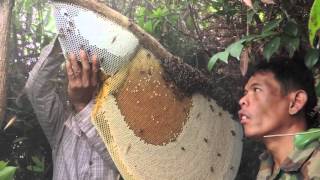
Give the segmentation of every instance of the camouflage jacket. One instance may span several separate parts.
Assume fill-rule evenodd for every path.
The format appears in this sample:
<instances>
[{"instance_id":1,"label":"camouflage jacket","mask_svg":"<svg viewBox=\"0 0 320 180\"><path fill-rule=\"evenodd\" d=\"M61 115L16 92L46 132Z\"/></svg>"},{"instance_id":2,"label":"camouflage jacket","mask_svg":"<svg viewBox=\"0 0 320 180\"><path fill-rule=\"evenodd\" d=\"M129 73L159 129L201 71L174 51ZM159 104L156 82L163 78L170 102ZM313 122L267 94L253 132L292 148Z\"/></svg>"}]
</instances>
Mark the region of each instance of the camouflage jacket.
<instances>
[{"instance_id":1,"label":"camouflage jacket","mask_svg":"<svg viewBox=\"0 0 320 180\"><path fill-rule=\"evenodd\" d=\"M273 172L273 161L272 156L268 152L264 152L264 153L260 155L261 164L260 165L260 169L257 176L257 180L310 180L320 180L320 141L314 141L308 145L308 146L301 150L302 149L295 148L283 163L279 169Z\"/></svg>"}]
</instances>

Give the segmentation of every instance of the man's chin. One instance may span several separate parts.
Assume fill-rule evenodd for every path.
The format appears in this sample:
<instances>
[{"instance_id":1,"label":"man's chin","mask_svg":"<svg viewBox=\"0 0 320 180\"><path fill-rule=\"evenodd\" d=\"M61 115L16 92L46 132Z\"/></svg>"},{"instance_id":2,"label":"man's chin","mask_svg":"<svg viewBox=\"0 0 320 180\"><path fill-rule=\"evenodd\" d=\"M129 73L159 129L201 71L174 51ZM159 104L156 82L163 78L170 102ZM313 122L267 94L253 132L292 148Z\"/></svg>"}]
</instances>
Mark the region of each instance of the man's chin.
<instances>
[{"instance_id":1,"label":"man's chin","mask_svg":"<svg viewBox=\"0 0 320 180\"><path fill-rule=\"evenodd\" d=\"M263 135L260 133L249 132L245 131L245 133L244 133L246 138L255 140L259 140L263 139Z\"/></svg>"}]
</instances>

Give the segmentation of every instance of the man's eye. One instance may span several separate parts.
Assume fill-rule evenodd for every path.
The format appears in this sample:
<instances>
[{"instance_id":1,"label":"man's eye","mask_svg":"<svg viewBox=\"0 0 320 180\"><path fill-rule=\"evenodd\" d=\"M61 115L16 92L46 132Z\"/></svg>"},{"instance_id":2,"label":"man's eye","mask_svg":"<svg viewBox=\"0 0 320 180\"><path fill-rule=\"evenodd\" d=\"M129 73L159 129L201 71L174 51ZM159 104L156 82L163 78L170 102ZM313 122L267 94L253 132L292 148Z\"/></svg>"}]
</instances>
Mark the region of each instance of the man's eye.
<instances>
[{"instance_id":1,"label":"man's eye","mask_svg":"<svg viewBox=\"0 0 320 180\"><path fill-rule=\"evenodd\" d=\"M260 92L262 90L259 88L253 88L254 92Z\"/></svg>"}]
</instances>

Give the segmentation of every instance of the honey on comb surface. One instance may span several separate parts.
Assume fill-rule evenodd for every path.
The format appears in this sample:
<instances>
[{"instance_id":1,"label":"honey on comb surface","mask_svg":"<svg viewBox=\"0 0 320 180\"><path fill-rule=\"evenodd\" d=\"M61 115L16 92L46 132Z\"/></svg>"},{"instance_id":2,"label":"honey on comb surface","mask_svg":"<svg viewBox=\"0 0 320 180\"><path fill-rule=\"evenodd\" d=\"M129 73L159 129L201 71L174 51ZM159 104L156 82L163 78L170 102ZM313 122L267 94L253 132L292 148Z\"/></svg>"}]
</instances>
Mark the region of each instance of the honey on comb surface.
<instances>
[{"instance_id":1,"label":"honey on comb surface","mask_svg":"<svg viewBox=\"0 0 320 180\"><path fill-rule=\"evenodd\" d=\"M133 64L129 72L126 80L116 95L117 103L121 112L124 116L129 128L133 130L135 134L147 143L158 145L163 145L175 140L182 130L184 124L187 119L191 104L191 98L189 97L177 98L175 93L173 91L174 84L165 81L162 77L163 71L158 61L154 59L148 52L138 54L138 59Z\"/></svg>"}]
</instances>

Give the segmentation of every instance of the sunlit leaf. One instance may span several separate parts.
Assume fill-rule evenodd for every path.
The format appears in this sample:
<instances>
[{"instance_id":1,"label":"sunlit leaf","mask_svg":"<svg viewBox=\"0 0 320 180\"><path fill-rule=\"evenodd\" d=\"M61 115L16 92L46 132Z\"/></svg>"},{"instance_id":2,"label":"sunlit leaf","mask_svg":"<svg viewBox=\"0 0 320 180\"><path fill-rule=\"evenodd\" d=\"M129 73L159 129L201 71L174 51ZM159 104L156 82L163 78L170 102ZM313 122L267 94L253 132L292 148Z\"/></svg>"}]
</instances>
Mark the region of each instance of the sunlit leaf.
<instances>
[{"instance_id":1,"label":"sunlit leaf","mask_svg":"<svg viewBox=\"0 0 320 180\"><path fill-rule=\"evenodd\" d=\"M213 55L210 59L208 63L208 69L210 72L216 63L218 59L218 57L216 53L215 55Z\"/></svg>"},{"instance_id":2,"label":"sunlit leaf","mask_svg":"<svg viewBox=\"0 0 320 180\"><path fill-rule=\"evenodd\" d=\"M150 20L145 23L144 24L144 29L148 32L153 32L153 24L151 20Z\"/></svg>"},{"instance_id":3,"label":"sunlit leaf","mask_svg":"<svg viewBox=\"0 0 320 180\"><path fill-rule=\"evenodd\" d=\"M315 41L317 33L319 33L320 29L320 0L315 0L311 9L309 19L308 25L309 31L309 41L311 46L314 47L315 47L317 42ZM320 38L319 36L318 39Z\"/></svg>"},{"instance_id":4,"label":"sunlit leaf","mask_svg":"<svg viewBox=\"0 0 320 180\"><path fill-rule=\"evenodd\" d=\"M1 170L7 166L8 162L2 161L0 161L0 170Z\"/></svg>"},{"instance_id":5,"label":"sunlit leaf","mask_svg":"<svg viewBox=\"0 0 320 180\"><path fill-rule=\"evenodd\" d=\"M8 167L4 167L1 171L0 169L0 180L13 180L15 172L17 168L12 166L6 166Z\"/></svg>"},{"instance_id":6,"label":"sunlit leaf","mask_svg":"<svg viewBox=\"0 0 320 180\"><path fill-rule=\"evenodd\" d=\"M244 41L242 40L238 41L235 41L237 42L233 43L227 47L226 52L227 50L230 54L232 56L238 59L239 61L241 53L243 48L244 47L242 43Z\"/></svg>"},{"instance_id":7,"label":"sunlit leaf","mask_svg":"<svg viewBox=\"0 0 320 180\"><path fill-rule=\"evenodd\" d=\"M219 59L224 62L227 63L228 58L229 54L229 52L225 51L217 53L215 55L210 58L208 65L208 70L210 70L211 71L214 66Z\"/></svg>"},{"instance_id":8,"label":"sunlit leaf","mask_svg":"<svg viewBox=\"0 0 320 180\"><path fill-rule=\"evenodd\" d=\"M320 53L319 50L315 49L312 49L310 48L307 53L305 57L305 63L307 67L311 69L311 67L312 69L314 65L318 62Z\"/></svg>"},{"instance_id":9,"label":"sunlit leaf","mask_svg":"<svg viewBox=\"0 0 320 180\"><path fill-rule=\"evenodd\" d=\"M152 15L150 15L154 18L161 18L167 15L168 15L168 9L166 8L162 8L160 7L152 11Z\"/></svg>"},{"instance_id":10,"label":"sunlit leaf","mask_svg":"<svg viewBox=\"0 0 320 180\"><path fill-rule=\"evenodd\" d=\"M263 55L268 61L274 53L277 52L280 46L280 37L277 37L273 39L266 44L263 50Z\"/></svg>"},{"instance_id":11,"label":"sunlit leaf","mask_svg":"<svg viewBox=\"0 0 320 180\"><path fill-rule=\"evenodd\" d=\"M224 62L227 63L228 61L229 53L225 51L223 52L218 53L219 55L218 54L218 59L219 59Z\"/></svg>"}]
</instances>

